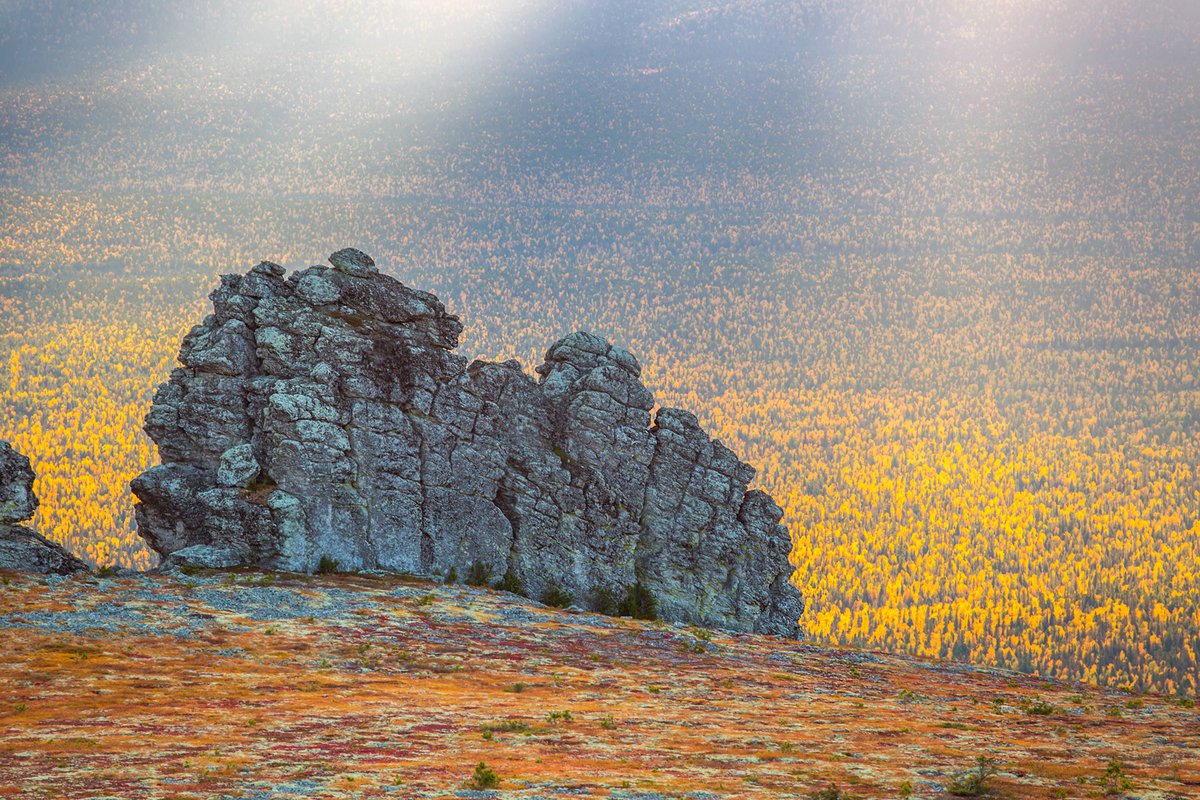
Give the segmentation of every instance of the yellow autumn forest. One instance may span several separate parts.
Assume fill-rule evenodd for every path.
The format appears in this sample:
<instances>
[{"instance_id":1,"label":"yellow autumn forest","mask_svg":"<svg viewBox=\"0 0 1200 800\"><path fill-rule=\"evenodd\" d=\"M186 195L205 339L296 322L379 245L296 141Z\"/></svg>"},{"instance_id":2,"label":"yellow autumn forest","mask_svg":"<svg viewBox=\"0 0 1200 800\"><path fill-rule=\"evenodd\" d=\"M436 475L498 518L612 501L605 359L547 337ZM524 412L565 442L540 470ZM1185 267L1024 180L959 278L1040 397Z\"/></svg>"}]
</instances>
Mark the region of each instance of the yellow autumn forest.
<instances>
[{"instance_id":1,"label":"yellow autumn forest","mask_svg":"<svg viewBox=\"0 0 1200 800\"><path fill-rule=\"evenodd\" d=\"M487 254L487 236L448 221L423 231L420 221L447 216L437 209L394 206L348 211L332 224L413 231L414 240L458 241L463 261L417 256L401 242L374 252L381 264L411 285L435 291L466 324L461 352L492 358L518 357L531 370L550 341L578 326L602 332L636 352L659 402L695 410L707 427L759 469L757 483L778 498L795 541L796 581L810 600L803 624L810 640L958 659L1091 682L1174 693L1197 693L1200 586L1196 576L1200 448L1194 433L1200 384L1199 318L1180 315L1164 326L1152 298L1200 297L1197 274L1185 270L1080 272L1069 279L1107 287L1080 309L1076 292L1043 289L1071 272L1051 272L1040 258L989 257L970 271L953 257L922 259L924 275L893 269L886 258L832 255L776 260L772 269L722 276L733 288L715 292L690 289L686 273L629 274L639 291L619 291L610 268L561 272L553 256L514 266ZM204 316L217 269L164 274L58 270L53 262L102 263L107 253L89 244L88 219L139 218L151 228L126 239L147 253L171 226L171 209L138 214L139 198L73 199L58 207L64 231L75 231L41 268L0 278L0 312L9 323L0 336L0 436L31 456L39 473L37 528L93 563L148 568L155 562L135 534L128 480L157 459L140 426L154 387L166 378L183 334ZM707 225L701 216L649 221L664 260ZM268 237L262 253L225 251L222 270L243 270L281 248ZM803 221L816 240L844 237L851 223ZM553 222L525 218L501 223L536 241ZM49 197L26 197L10 206L43 220ZM1130 318L1141 327L1115 328L1112 321ZM730 235L763 236L751 228Z\"/></svg>"}]
</instances>

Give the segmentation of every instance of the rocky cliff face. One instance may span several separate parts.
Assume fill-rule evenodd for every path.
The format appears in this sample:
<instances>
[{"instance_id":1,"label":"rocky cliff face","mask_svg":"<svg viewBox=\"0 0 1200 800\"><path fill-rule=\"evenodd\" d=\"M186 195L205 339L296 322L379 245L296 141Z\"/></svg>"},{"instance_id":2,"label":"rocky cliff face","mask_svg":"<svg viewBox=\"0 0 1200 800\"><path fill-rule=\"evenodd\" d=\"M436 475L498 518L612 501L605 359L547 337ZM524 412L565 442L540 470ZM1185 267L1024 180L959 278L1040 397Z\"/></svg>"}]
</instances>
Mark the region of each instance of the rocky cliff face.
<instances>
[{"instance_id":1,"label":"rocky cliff face","mask_svg":"<svg viewBox=\"0 0 1200 800\"><path fill-rule=\"evenodd\" d=\"M654 598L661 618L731 629L795 636L804 601L791 583L790 540L777 505L761 491L746 491L754 470L701 430L693 414L663 407L652 417L653 397L640 381L640 366L631 354L587 333L573 333L551 347L534 380L515 363L469 362L453 353L462 325L434 298L380 273L366 254L343 249L329 261L285 278L283 267L264 261L244 276L225 276L212 297L214 312L184 338L179 367L159 390L145 424L164 462L133 481L140 533L158 553L216 565L245 564L311 572L326 558L343 569L368 568L433 575L510 574L532 598L559 588L584 607L604 606L640 590Z\"/></svg>"},{"instance_id":2,"label":"rocky cliff face","mask_svg":"<svg viewBox=\"0 0 1200 800\"><path fill-rule=\"evenodd\" d=\"M88 570L86 564L36 533L17 524L32 517L39 504L33 489L35 474L28 459L5 442L0 442L0 568L29 572L57 574L66 574Z\"/></svg>"}]
</instances>

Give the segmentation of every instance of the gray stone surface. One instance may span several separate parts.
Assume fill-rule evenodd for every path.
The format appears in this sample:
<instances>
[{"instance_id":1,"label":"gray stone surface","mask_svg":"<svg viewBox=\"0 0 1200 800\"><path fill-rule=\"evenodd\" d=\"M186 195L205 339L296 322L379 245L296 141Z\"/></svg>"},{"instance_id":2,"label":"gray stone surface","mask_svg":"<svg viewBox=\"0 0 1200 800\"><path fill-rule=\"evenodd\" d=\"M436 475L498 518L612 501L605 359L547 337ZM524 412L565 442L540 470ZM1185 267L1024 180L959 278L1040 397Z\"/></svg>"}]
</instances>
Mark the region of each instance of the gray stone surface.
<instances>
[{"instance_id":1,"label":"gray stone surface","mask_svg":"<svg viewBox=\"0 0 1200 800\"><path fill-rule=\"evenodd\" d=\"M162 463L134 480L139 532L162 556L202 545L247 565L311 572L327 556L344 568L465 576L477 560L498 577L511 570L535 599L553 583L571 593L580 606L595 607L602 592L619 598L636 582L650 590L664 619L731 629L795 636L804 603L791 581L790 537L770 496L746 489L755 471L700 428L693 414L663 407L651 418L654 403L632 354L588 333L574 333L551 346L534 380L516 363L469 362L453 353L463 326L433 295L411 289L379 272L370 256L347 248L330 257L331 267L315 266L286 277L282 267L265 261L242 276L225 276L212 295L213 313L186 336L172 378L159 388L145 430L158 445Z\"/></svg>"},{"instance_id":2,"label":"gray stone surface","mask_svg":"<svg viewBox=\"0 0 1200 800\"><path fill-rule=\"evenodd\" d=\"M208 569L225 569L241 565L243 561L240 551L221 549L206 545L194 545L175 551L166 557L160 567L161 571L171 571L185 566L190 566Z\"/></svg>"},{"instance_id":3,"label":"gray stone surface","mask_svg":"<svg viewBox=\"0 0 1200 800\"><path fill-rule=\"evenodd\" d=\"M16 524L27 520L33 516L38 506L38 500L33 489L35 475L28 458L17 451L7 442L0 442L0 526Z\"/></svg>"},{"instance_id":4,"label":"gray stone surface","mask_svg":"<svg viewBox=\"0 0 1200 800\"><path fill-rule=\"evenodd\" d=\"M31 530L17 525L33 516L38 506L38 501L33 489L35 474L28 459L5 442L0 442L0 569L49 574L67 574L88 570L87 565L60 547Z\"/></svg>"}]
</instances>

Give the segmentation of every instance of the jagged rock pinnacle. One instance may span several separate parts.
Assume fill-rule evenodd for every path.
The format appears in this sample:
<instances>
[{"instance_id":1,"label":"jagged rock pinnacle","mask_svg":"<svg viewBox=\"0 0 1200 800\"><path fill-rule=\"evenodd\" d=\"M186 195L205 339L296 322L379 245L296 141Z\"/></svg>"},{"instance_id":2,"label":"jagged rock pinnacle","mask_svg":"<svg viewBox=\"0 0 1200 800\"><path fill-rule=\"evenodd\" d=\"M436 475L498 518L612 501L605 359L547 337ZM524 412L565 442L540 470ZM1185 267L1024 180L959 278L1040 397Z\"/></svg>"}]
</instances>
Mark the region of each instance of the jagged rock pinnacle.
<instances>
[{"instance_id":1,"label":"jagged rock pinnacle","mask_svg":"<svg viewBox=\"0 0 1200 800\"><path fill-rule=\"evenodd\" d=\"M365 253L347 248L330 256L331 267L315 266L285 278L283 268L265 261L243 276L225 276L212 295L214 313L186 336L171 380L160 387L145 426L163 462L134 480L139 532L159 554L217 565L246 564L306 572L333 560L343 569L377 569L429 575L511 574L535 600L551 588L570 594L578 605L596 608L626 595L634 586L654 597L660 617L702 625L795 636L804 602L791 582L790 540L777 505L761 491L746 491L754 470L702 431L693 414L664 407L651 419L654 398L640 381L640 365L629 352L587 332L572 333L550 347L534 381L517 363L470 362L452 353L463 327L432 294L416 291L381 273Z\"/></svg>"}]
</instances>

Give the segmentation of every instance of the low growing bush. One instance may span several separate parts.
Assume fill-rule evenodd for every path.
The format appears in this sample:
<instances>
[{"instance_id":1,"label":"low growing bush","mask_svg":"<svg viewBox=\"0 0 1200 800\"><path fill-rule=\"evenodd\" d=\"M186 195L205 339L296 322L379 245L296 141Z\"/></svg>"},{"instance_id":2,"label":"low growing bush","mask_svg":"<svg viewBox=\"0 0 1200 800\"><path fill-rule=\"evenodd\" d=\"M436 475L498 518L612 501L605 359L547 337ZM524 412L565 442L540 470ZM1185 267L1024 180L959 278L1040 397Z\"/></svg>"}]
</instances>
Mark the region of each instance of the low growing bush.
<instances>
[{"instance_id":1,"label":"low growing bush","mask_svg":"<svg viewBox=\"0 0 1200 800\"><path fill-rule=\"evenodd\" d=\"M544 605L561 608L565 608L574 602L574 595L568 591L565 590L555 582L551 582L542 594L541 601Z\"/></svg>"},{"instance_id":2,"label":"low growing bush","mask_svg":"<svg viewBox=\"0 0 1200 800\"><path fill-rule=\"evenodd\" d=\"M979 756L976 760L975 768L952 782L948 785L947 789L952 795L964 797L978 797L989 793L991 777L996 773L996 759L985 756Z\"/></svg>"},{"instance_id":3,"label":"low growing bush","mask_svg":"<svg viewBox=\"0 0 1200 800\"><path fill-rule=\"evenodd\" d=\"M519 595L524 595L523 581L510 569L505 572L504 576L493 585L495 589L508 592Z\"/></svg>"},{"instance_id":4,"label":"low growing bush","mask_svg":"<svg viewBox=\"0 0 1200 800\"><path fill-rule=\"evenodd\" d=\"M473 776L470 782L470 787L479 790L492 789L497 787L500 783L500 779L494 771L486 766L485 762L479 762L475 767Z\"/></svg>"},{"instance_id":5,"label":"low growing bush","mask_svg":"<svg viewBox=\"0 0 1200 800\"><path fill-rule=\"evenodd\" d=\"M466 577L465 582L468 586L480 587L487 586L491 578L491 570L490 566L479 560L475 560L471 566Z\"/></svg>"},{"instance_id":6,"label":"low growing bush","mask_svg":"<svg viewBox=\"0 0 1200 800\"><path fill-rule=\"evenodd\" d=\"M657 603L652 593L638 581L627 587L626 595L619 608L618 615L644 620L654 620L658 619L657 610Z\"/></svg>"}]
</instances>

